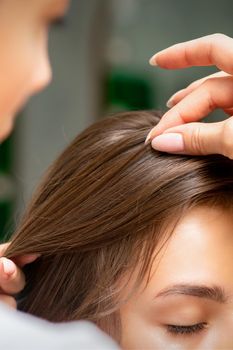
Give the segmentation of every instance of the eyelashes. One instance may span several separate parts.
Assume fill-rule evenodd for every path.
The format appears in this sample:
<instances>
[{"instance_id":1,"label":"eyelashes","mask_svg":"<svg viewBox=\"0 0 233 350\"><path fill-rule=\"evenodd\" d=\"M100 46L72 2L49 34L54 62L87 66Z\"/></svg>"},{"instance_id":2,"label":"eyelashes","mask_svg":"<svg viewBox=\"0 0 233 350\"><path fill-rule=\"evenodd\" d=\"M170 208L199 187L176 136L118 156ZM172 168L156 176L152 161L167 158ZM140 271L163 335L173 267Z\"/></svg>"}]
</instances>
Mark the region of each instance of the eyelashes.
<instances>
[{"instance_id":1,"label":"eyelashes","mask_svg":"<svg viewBox=\"0 0 233 350\"><path fill-rule=\"evenodd\" d=\"M187 335L189 336L194 335L202 331L206 328L207 324L208 323L203 322L197 324L185 326L175 325L166 325L166 326L168 333L172 334L173 335Z\"/></svg>"}]
</instances>

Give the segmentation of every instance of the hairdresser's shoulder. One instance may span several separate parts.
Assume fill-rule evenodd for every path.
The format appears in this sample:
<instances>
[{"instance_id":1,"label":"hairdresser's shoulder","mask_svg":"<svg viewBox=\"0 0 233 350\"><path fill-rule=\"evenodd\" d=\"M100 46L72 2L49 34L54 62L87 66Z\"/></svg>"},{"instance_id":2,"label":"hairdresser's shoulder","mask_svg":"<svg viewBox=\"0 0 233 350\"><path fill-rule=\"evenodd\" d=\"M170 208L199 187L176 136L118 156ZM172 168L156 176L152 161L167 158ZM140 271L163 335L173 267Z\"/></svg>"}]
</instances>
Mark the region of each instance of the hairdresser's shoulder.
<instances>
[{"instance_id":1,"label":"hairdresser's shoulder","mask_svg":"<svg viewBox=\"0 0 233 350\"><path fill-rule=\"evenodd\" d=\"M63 324L53 324L49 322L40 320L30 316L11 309L0 303L0 337L1 349L14 350L40 350L38 349L49 350L53 349L60 350L67 349L72 350L76 350L80 349L85 350L116 350L120 348L107 336L91 323L85 321L81 321Z\"/></svg>"}]
</instances>

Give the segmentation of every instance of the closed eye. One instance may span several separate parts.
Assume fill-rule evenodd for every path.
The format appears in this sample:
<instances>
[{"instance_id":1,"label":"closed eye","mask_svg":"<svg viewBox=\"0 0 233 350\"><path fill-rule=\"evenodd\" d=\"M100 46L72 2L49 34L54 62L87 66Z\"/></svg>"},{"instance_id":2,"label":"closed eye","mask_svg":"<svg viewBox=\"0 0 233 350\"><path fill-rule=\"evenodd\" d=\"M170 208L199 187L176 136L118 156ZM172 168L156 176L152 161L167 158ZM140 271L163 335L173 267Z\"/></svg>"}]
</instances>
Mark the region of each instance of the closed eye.
<instances>
[{"instance_id":1,"label":"closed eye","mask_svg":"<svg viewBox=\"0 0 233 350\"><path fill-rule=\"evenodd\" d=\"M184 325L186 326L180 325L166 325L167 332L171 334L176 336L179 335L184 335L189 336L194 335L201 332L202 331L207 327L207 323L205 322L201 322L203 323L199 323L192 325Z\"/></svg>"}]
</instances>

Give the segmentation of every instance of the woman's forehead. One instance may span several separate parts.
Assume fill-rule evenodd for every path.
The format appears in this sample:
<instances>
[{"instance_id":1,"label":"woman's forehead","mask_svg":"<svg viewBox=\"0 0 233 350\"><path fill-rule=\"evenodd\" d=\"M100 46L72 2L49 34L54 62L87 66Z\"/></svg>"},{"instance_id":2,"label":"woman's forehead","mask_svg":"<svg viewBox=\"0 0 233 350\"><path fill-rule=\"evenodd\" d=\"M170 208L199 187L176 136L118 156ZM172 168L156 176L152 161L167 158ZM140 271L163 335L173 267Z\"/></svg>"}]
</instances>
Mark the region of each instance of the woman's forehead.
<instances>
[{"instance_id":1,"label":"woman's forehead","mask_svg":"<svg viewBox=\"0 0 233 350\"><path fill-rule=\"evenodd\" d=\"M188 283L200 283L219 284L233 287L233 266L232 262L233 252L233 216L231 210L202 206L193 209L181 220L174 230L173 235L161 251L153 264L152 271L152 277L150 283L151 288L155 291L157 285L160 289L168 285L187 282Z\"/></svg>"}]
</instances>

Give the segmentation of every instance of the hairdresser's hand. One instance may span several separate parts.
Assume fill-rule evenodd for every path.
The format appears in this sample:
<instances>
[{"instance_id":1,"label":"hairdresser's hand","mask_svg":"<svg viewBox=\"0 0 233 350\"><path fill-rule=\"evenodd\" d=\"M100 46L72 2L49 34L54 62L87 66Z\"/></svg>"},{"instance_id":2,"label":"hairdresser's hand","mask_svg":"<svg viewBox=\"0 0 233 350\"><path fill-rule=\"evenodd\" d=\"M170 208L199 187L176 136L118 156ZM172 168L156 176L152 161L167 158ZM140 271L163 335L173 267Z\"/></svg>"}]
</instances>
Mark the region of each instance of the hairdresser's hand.
<instances>
[{"instance_id":1,"label":"hairdresser's hand","mask_svg":"<svg viewBox=\"0 0 233 350\"><path fill-rule=\"evenodd\" d=\"M217 73L193 83L191 85L172 96L168 103L169 111L165 113L160 122L156 127L152 129L147 138L148 142L152 140L152 147L159 150L174 153L202 155L219 153L233 159L233 117L218 123L196 123L200 120L214 110L220 108L226 113L231 116L233 115L233 39L221 34L216 34L175 45L156 54L149 62L153 65L157 65L162 68L171 69L184 68L194 66L207 66L214 65L221 71Z\"/></svg>"},{"instance_id":2,"label":"hairdresser's hand","mask_svg":"<svg viewBox=\"0 0 233 350\"><path fill-rule=\"evenodd\" d=\"M17 265L11 260L7 259L8 258L3 257L6 250L9 245L9 243L5 244L1 244L0 247L0 302L3 302L15 308L16 304L15 298L10 295L20 292L24 288L25 284L25 280L24 275L20 268L27 264L36 260L37 256L33 255L29 256L29 255L18 258Z\"/></svg>"}]
</instances>

